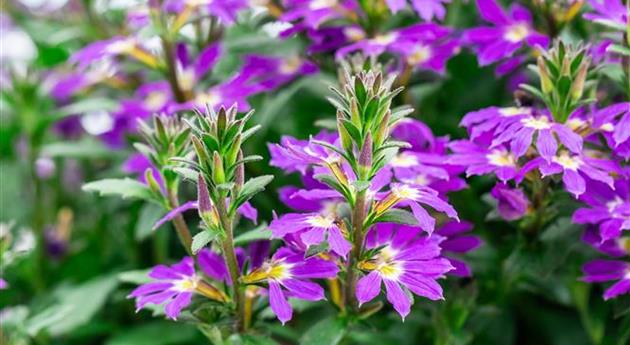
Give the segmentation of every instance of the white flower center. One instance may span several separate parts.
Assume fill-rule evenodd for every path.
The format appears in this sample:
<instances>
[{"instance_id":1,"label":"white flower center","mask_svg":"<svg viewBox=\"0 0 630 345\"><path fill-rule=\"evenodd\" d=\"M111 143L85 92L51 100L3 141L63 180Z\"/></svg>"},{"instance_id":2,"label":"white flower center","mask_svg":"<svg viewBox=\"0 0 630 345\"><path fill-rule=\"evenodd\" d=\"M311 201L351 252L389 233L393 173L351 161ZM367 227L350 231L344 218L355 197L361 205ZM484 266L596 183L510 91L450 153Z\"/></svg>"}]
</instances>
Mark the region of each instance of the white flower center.
<instances>
[{"instance_id":1,"label":"white flower center","mask_svg":"<svg viewBox=\"0 0 630 345\"><path fill-rule=\"evenodd\" d=\"M504 34L504 39L510 42L515 43L521 42L523 40L529 35L529 30L528 26L524 23L518 23L508 27Z\"/></svg>"},{"instance_id":2,"label":"white flower center","mask_svg":"<svg viewBox=\"0 0 630 345\"><path fill-rule=\"evenodd\" d=\"M611 123L606 123L601 126L600 127L601 130L608 132L613 132L615 128L615 126Z\"/></svg>"},{"instance_id":3,"label":"white flower center","mask_svg":"<svg viewBox=\"0 0 630 345\"><path fill-rule=\"evenodd\" d=\"M280 73L286 75L290 75L294 73L298 70L302 63L302 62L299 57L294 56L286 59L280 64L279 69Z\"/></svg>"},{"instance_id":4,"label":"white flower center","mask_svg":"<svg viewBox=\"0 0 630 345\"><path fill-rule=\"evenodd\" d=\"M156 111L162 108L165 104L167 100L167 96L162 92L158 91L154 91L154 92L149 93L144 102L145 106L152 111Z\"/></svg>"},{"instance_id":5,"label":"white flower center","mask_svg":"<svg viewBox=\"0 0 630 345\"><path fill-rule=\"evenodd\" d=\"M578 118L574 118L566 121L565 124L568 127L573 131L575 131L584 126L587 123L583 120Z\"/></svg>"},{"instance_id":6,"label":"white flower center","mask_svg":"<svg viewBox=\"0 0 630 345\"><path fill-rule=\"evenodd\" d=\"M307 223L314 227L327 229L333 227L335 221L334 217L329 216L315 215L317 216L312 216L307 218Z\"/></svg>"},{"instance_id":7,"label":"white flower center","mask_svg":"<svg viewBox=\"0 0 630 345\"><path fill-rule=\"evenodd\" d=\"M541 117L529 117L521 120L521 123L526 127L532 128L538 130L542 130L551 128L551 124L547 118L543 116L539 116Z\"/></svg>"},{"instance_id":8,"label":"white flower center","mask_svg":"<svg viewBox=\"0 0 630 345\"><path fill-rule=\"evenodd\" d=\"M199 282L199 277L195 276L191 277L187 277L183 279L176 281L173 288L181 292L190 292L195 291L196 288Z\"/></svg>"},{"instance_id":9,"label":"white flower center","mask_svg":"<svg viewBox=\"0 0 630 345\"><path fill-rule=\"evenodd\" d=\"M509 117L517 115L531 114L531 109L526 107L506 107L499 109L499 111L500 115L504 117Z\"/></svg>"},{"instance_id":10,"label":"white flower center","mask_svg":"<svg viewBox=\"0 0 630 345\"><path fill-rule=\"evenodd\" d=\"M499 150L493 150L490 154L486 155L489 163L496 166L503 167L514 167L516 164L516 160L514 156L510 152Z\"/></svg>"},{"instance_id":11,"label":"white flower center","mask_svg":"<svg viewBox=\"0 0 630 345\"><path fill-rule=\"evenodd\" d=\"M418 160L415 156L404 153L401 153L397 155L390 161L390 164L394 167L401 167L401 168L414 166L418 164Z\"/></svg>"},{"instance_id":12,"label":"white flower center","mask_svg":"<svg viewBox=\"0 0 630 345\"><path fill-rule=\"evenodd\" d=\"M579 158L580 157L575 156L571 157L568 153L563 153L558 156L552 158L552 161L560 165L565 169L576 171L580 166L582 162Z\"/></svg>"},{"instance_id":13,"label":"white flower center","mask_svg":"<svg viewBox=\"0 0 630 345\"><path fill-rule=\"evenodd\" d=\"M309 9L314 10L329 8L337 5L338 1L339 0L313 0L315 1L311 1L309 5Z\"/></svg>"},{"instance_id":14,"label":"white flower center","mask_svg":"<svg viewBox=\"0 0 630 345\"><path fill-rule=\"evenodd\" d=\"M348 28L344 28L344 34L349 40L354 42L359 41L365 38L365 33L360 29L356 27L346 27Z\"/></svg>"},{"instance_id":15,"label":"white flower center","mask_svg":"<svg viewBox=\"0 0 630 345\"><path fill-rule=\"evenodd\" d=\"M210 92L198 94L196 98L196 103L207 104L211 105L209 106L214 106L218 105L221 101L221 97L216 92L208 91Z\"/></svg>"},{"instance_id":16,"label":"white flower center","mask_svg":"<svg viewBox=\"0 0 630 345\"><path fill-rule=\"evenodd\" d=\"M379 253L376 259L376 268L382 276L388 279L393 280L397 280L403 271L402 267L400 263L394 260L394 258L397 253L397 251L393 249L389 246L385 246Z\"/></svg>"},{"instance_id":17,"label":"white flower center","mask_svg":"<svg viewBox=\"0 0 630 345\"><path fill-rule=\"evenodd\" d=\"M431 58L432 54L431 48L427 46L420 45L416 47L415 47L411 55L409 55L407 59L409 64L412 65L416 65L421 64L427 61Z\"/></svg>"},{"instance_id":18,"label":"white flower center","mask_svg":"<svg viewBox=\"0 0 630 345\"><path fill-rule=\"evenodd\" d=\"M381 45L387 45L395 41L397 37L397 33L391 32L391 33L380 35L375 36L371 41L376 44Z\"/></svg>"},{"instance_id":19,"label":"white flower center","mask_svg":"<svg viewBox=\"0 0 630 345\"><path fill-rule=\"evenodd\" d=\"M105 49L107 53L114 54L119 54L126 53L131 51L135 48L136 44L136 42L134 38L126 38L128 39L119 40L109 44Z\"/></svg>"},{"instance_id":20,"label":"white flower center","mask_svg":"<svg viewBox=\"0 0 630 345\"><path fill-rule=\"evenodd\" d=\"M181 68L178 73L178 81L181 88L188 91L193 89L195 82L195 71L191 68Z\"/></svg>"},{"instance_id":21,"label":"white flower center","mask_svg":"<svg viewBox=\"0 0 630 345\"><path fill-rule=\"evenodd\" d=\"M392 187L392 193L400 199L415 200L419 197L419 192L418 190L413 188L406 185L400 185Z\"/></svg>"}]
</instances>

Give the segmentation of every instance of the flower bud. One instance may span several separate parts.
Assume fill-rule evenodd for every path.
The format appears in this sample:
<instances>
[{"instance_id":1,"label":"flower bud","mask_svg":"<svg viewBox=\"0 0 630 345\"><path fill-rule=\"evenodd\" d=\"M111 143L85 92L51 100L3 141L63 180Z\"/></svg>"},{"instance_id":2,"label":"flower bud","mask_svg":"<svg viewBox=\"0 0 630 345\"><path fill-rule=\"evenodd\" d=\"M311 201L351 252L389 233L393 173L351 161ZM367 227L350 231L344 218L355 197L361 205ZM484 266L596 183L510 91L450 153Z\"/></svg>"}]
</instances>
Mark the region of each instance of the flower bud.
<instances>
[{"instance_id":1,"label":"flower bud","mask_svg":"<svg viewBox=\"0 0 630 345\"><path fill-rule=\"evenodd\" d=\"M207 185L205 179L201 173L198 176L197 190L198 204L198 211L201 219L205 222L207 226L213 225L212 217L213 211L213 206L209 194Z\"/></svg>"},{"instance_id":2,"label":"flower bud","mask_svg":"<svg viewBox=\"0 0 630 345\"><path fill-rule=\"evenodd\" d=\"M584 86L586 79L590 62L590 61L587 57L582 63L579 68L576 76L571 87L571 96L574 101L577 101L581 99L584 90Z\"/></svg>"},{"instance_id":3,"label":"flower bud","mask_svg":"<svg viewBox=\"0 0 630 345\"><path fill-rule=\"evenodd\" d=\"M222 160L218 152L214 151L213 155L212 176L213 182L217 185L222 184L226 182L225 172Z\"/></svg>"},{"instance_id":4,"label":"flower bud","mask_svg":"<svg viewBox=\"0 0 630 345\"><path fill-rule=\"evenodd\" d=\"M337 126L341 141L342 145L342 146L346 152L351 153L352 153L353 149L353 143L352 138L347 130L343 124L342 119L343 121L343 112L339 110L337 112Z\"/></svg>"},{"instance_id":5,"label":"flower bud","mask_svg":"<svg viewBox=\"0 0 630 345\"><path fill-rule=\"evenodd\" d=\"M160 185L154 175L154 170L151 168L147 168L144 173L145 180L151 191L157 195L161 195L162 194Z\"/></svg>"},{"instance_id":6,"label":"flower bud","mask_svg":"<svg viewBox=\"0 0 630 345\"><path fill-rule=\"evenodd\" d=\"M365 139L360 152L358 161L360 166L366 167L370 167L372 163L372 147L373 145L371 133L368 132Z\"/></svg>"},{"instance_id":7,"label":"flower bud","mask_svg":"<svg viewBox=\"0 0 630 345\"><path fill-rule=\"evenodd\" d=\"M237 192L240 190L244 183L245 177L245 168L243 163L240 163L236 166L234 174L235 192ZM241 161L243 159L243 155L242 150L239 150L239 155L238 153L237 161Z\"/></svg>"},{"instance_id":8,"label":"flower bud","mask_svg":"<svg viewBox=\"0 0 630 345\"><path fill-rule=\"evenodd\" d=\"M553 84L550 78L549 73L545 64L544 58L540 55L537 60L537 62L541 83L541 87L544 94L548 94L552 92L553 88Z\"/></svg>"}]
</instances>

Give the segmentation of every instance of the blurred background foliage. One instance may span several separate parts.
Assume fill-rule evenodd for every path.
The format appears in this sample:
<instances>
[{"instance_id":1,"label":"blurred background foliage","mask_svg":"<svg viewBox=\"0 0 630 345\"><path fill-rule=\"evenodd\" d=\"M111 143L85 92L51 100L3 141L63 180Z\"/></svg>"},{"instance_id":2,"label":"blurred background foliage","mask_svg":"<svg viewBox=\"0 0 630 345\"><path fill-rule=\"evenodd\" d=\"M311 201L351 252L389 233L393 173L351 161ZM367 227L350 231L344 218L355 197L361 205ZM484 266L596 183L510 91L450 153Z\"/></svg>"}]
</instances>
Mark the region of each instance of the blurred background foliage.
<instances>
[{"instance_id":1,"label":"blurred background foliage","mask_svg":"<svg viewBox=\"0 0 630 345\"><path fill-rule=\"evenodd\" d=\"M5 74L0 102L0 214L4 252L2 276L11 286L0 293L2 338L8 344L82 344L137 345L201 344L207 339L191 325L156 320L146 311L135 314L133 302L125 297L149 266L185 255L168 223L154 233L149 228L161 215L156 206L83 193L80 189L82 182L123 175L121 167L131 150L110 150L92 136L85 134L65 140L55 132L54 123L66 116L87 111L112 109L117 100L103 89L80 102L58 107L46 92L46 75L53 68L63 68L69 56L87 43L113 35L111 30L125 20L124 11L115 7L116 1L72 1L71 10L54 8L57 2L3 1L1 13L31 37L34 47L15 47L3 39L2 50L33 50L34 59L23 61L19 73ZM450 278L444 281L446 301L432 304L419 300L405 323L390 313L378 314L346 337L345 343L368 344L524 344L575 345L588 344L617 345L630 344L630 300L627 296L604 304L599 287L579 282L580 266L595 253L580 241L581 228L570 223L570 213L576 207L568 197L559 209L564 215L535 242L520 242L516 228L492 215L493 208L486 195L494 183L488 178L472 178L470 188L452 195L451 200L463 219L471 221L486 244L468 256L475 278L462 280ZM245 151L263 155L265 160L248 165L249 175L276 174L271 187L253 200L263 219L271 220L272 210L285 211L275 191L282 186L299 183L299 175L283 176L282 172L268 166L267 143L276 142L285 134L304 139L320 130L315 122L334 118L334 108L327 102L328 86L336 82L336 66L323 60L320 74L303 77L271 93L255 96L249 101L256 111L252 123L262 124L262 130L246 144ZM508 89L509 78L496 78L493 68L480 68L473 53L464 50L450 60L443 79L430 74L414 74L407 92L396 101L415 107L414 117L426 122L437 136L464 137L464 130L457 125L464 113L491 105L510 105L514 96ZM298 54L307 43L298 39L280 40L260 31L261 19L245 12L235 25L227 29L223 40L226 50L213 73L220 80L237 70L246 53ZM272 326L270 330L281 343L329 344L345 329L329 317L335 313L325 304L309 304L290 327ZM445 23L462 29L476 22L474 2L453 0ZM44 236L44 229L64 227L67 247L59 254L51 248L32 248L37 236ZM42 155L53 160L55 172L47 179L38 178L34 168ZM575 41L585 37L592 28L581 22L563 33ZM188 186L188 199L194 198L193 186Z\"/></svg>"}]
</instances>

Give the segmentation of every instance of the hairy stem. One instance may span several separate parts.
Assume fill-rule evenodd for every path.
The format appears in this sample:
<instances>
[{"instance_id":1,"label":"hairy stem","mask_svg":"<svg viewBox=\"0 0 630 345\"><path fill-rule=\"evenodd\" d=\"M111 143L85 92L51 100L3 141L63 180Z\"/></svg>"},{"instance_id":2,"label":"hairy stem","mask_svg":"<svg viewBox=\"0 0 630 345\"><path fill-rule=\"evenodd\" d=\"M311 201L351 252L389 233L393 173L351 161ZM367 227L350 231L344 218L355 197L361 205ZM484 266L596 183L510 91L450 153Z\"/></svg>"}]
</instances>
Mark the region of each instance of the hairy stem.
<instances>
[{"instance_id":1,"label":"hairy stem","mask_svg":"<svg viewBox=\"0 0 630 345\"><path fill-rule=\"evenodd\" d=\"M352 219L353 247L348 260L346 273L345 294L345 304L349 309L354 310L358 309L358 304L355 293L356 290L357 278L355 267L362 255L364 238L363 225L366 214L366 191L362 191L357 194L355 204L352 213Z\"/></svg>"},{"instance_id":2,"label":"hairy stem","mask_svg":"<svg viewBox=\"0 0 630 345\"><path fill-rule=\"evenodd\" d=\"M235 252L233 237L233 221L227 213L225 198L220 198L216 206L219 216L221 224L225 231L225 236L221 242L223 254L227 264L229 273L232 283L233 294L232 295L235 302L237 319L236 328L238 332L244 331L246 326L245 319L244 291L241 289L240 278L240 271Z\"/></svg>"}]
</instances>

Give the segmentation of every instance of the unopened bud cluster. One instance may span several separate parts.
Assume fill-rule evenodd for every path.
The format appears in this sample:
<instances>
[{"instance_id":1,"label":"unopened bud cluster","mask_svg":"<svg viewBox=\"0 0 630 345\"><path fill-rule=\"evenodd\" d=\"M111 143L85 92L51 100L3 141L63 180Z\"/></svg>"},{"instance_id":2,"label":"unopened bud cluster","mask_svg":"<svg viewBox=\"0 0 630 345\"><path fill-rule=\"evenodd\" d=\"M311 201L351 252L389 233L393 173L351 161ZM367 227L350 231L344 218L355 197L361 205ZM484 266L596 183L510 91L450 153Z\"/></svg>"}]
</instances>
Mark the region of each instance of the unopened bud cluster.
<instances>
[{"instance_id":1,"label":"unopened bud cluster","mask_svg":"<svg viewBox=\"0 0 630 345\"><path fill-rule=\"evenodd\" d=\"M564 123L572 112L580 106L590 102L590 100L584 100L583 96L588 85L587 81L591 60L585 47L565 45L564 42L557 40L553 48L538 57L536 69L540 79L540 89L535 89L530 86L524 86L528 91L532 92L544 101L556 121Z\"/></svg>"}]
</instances>

